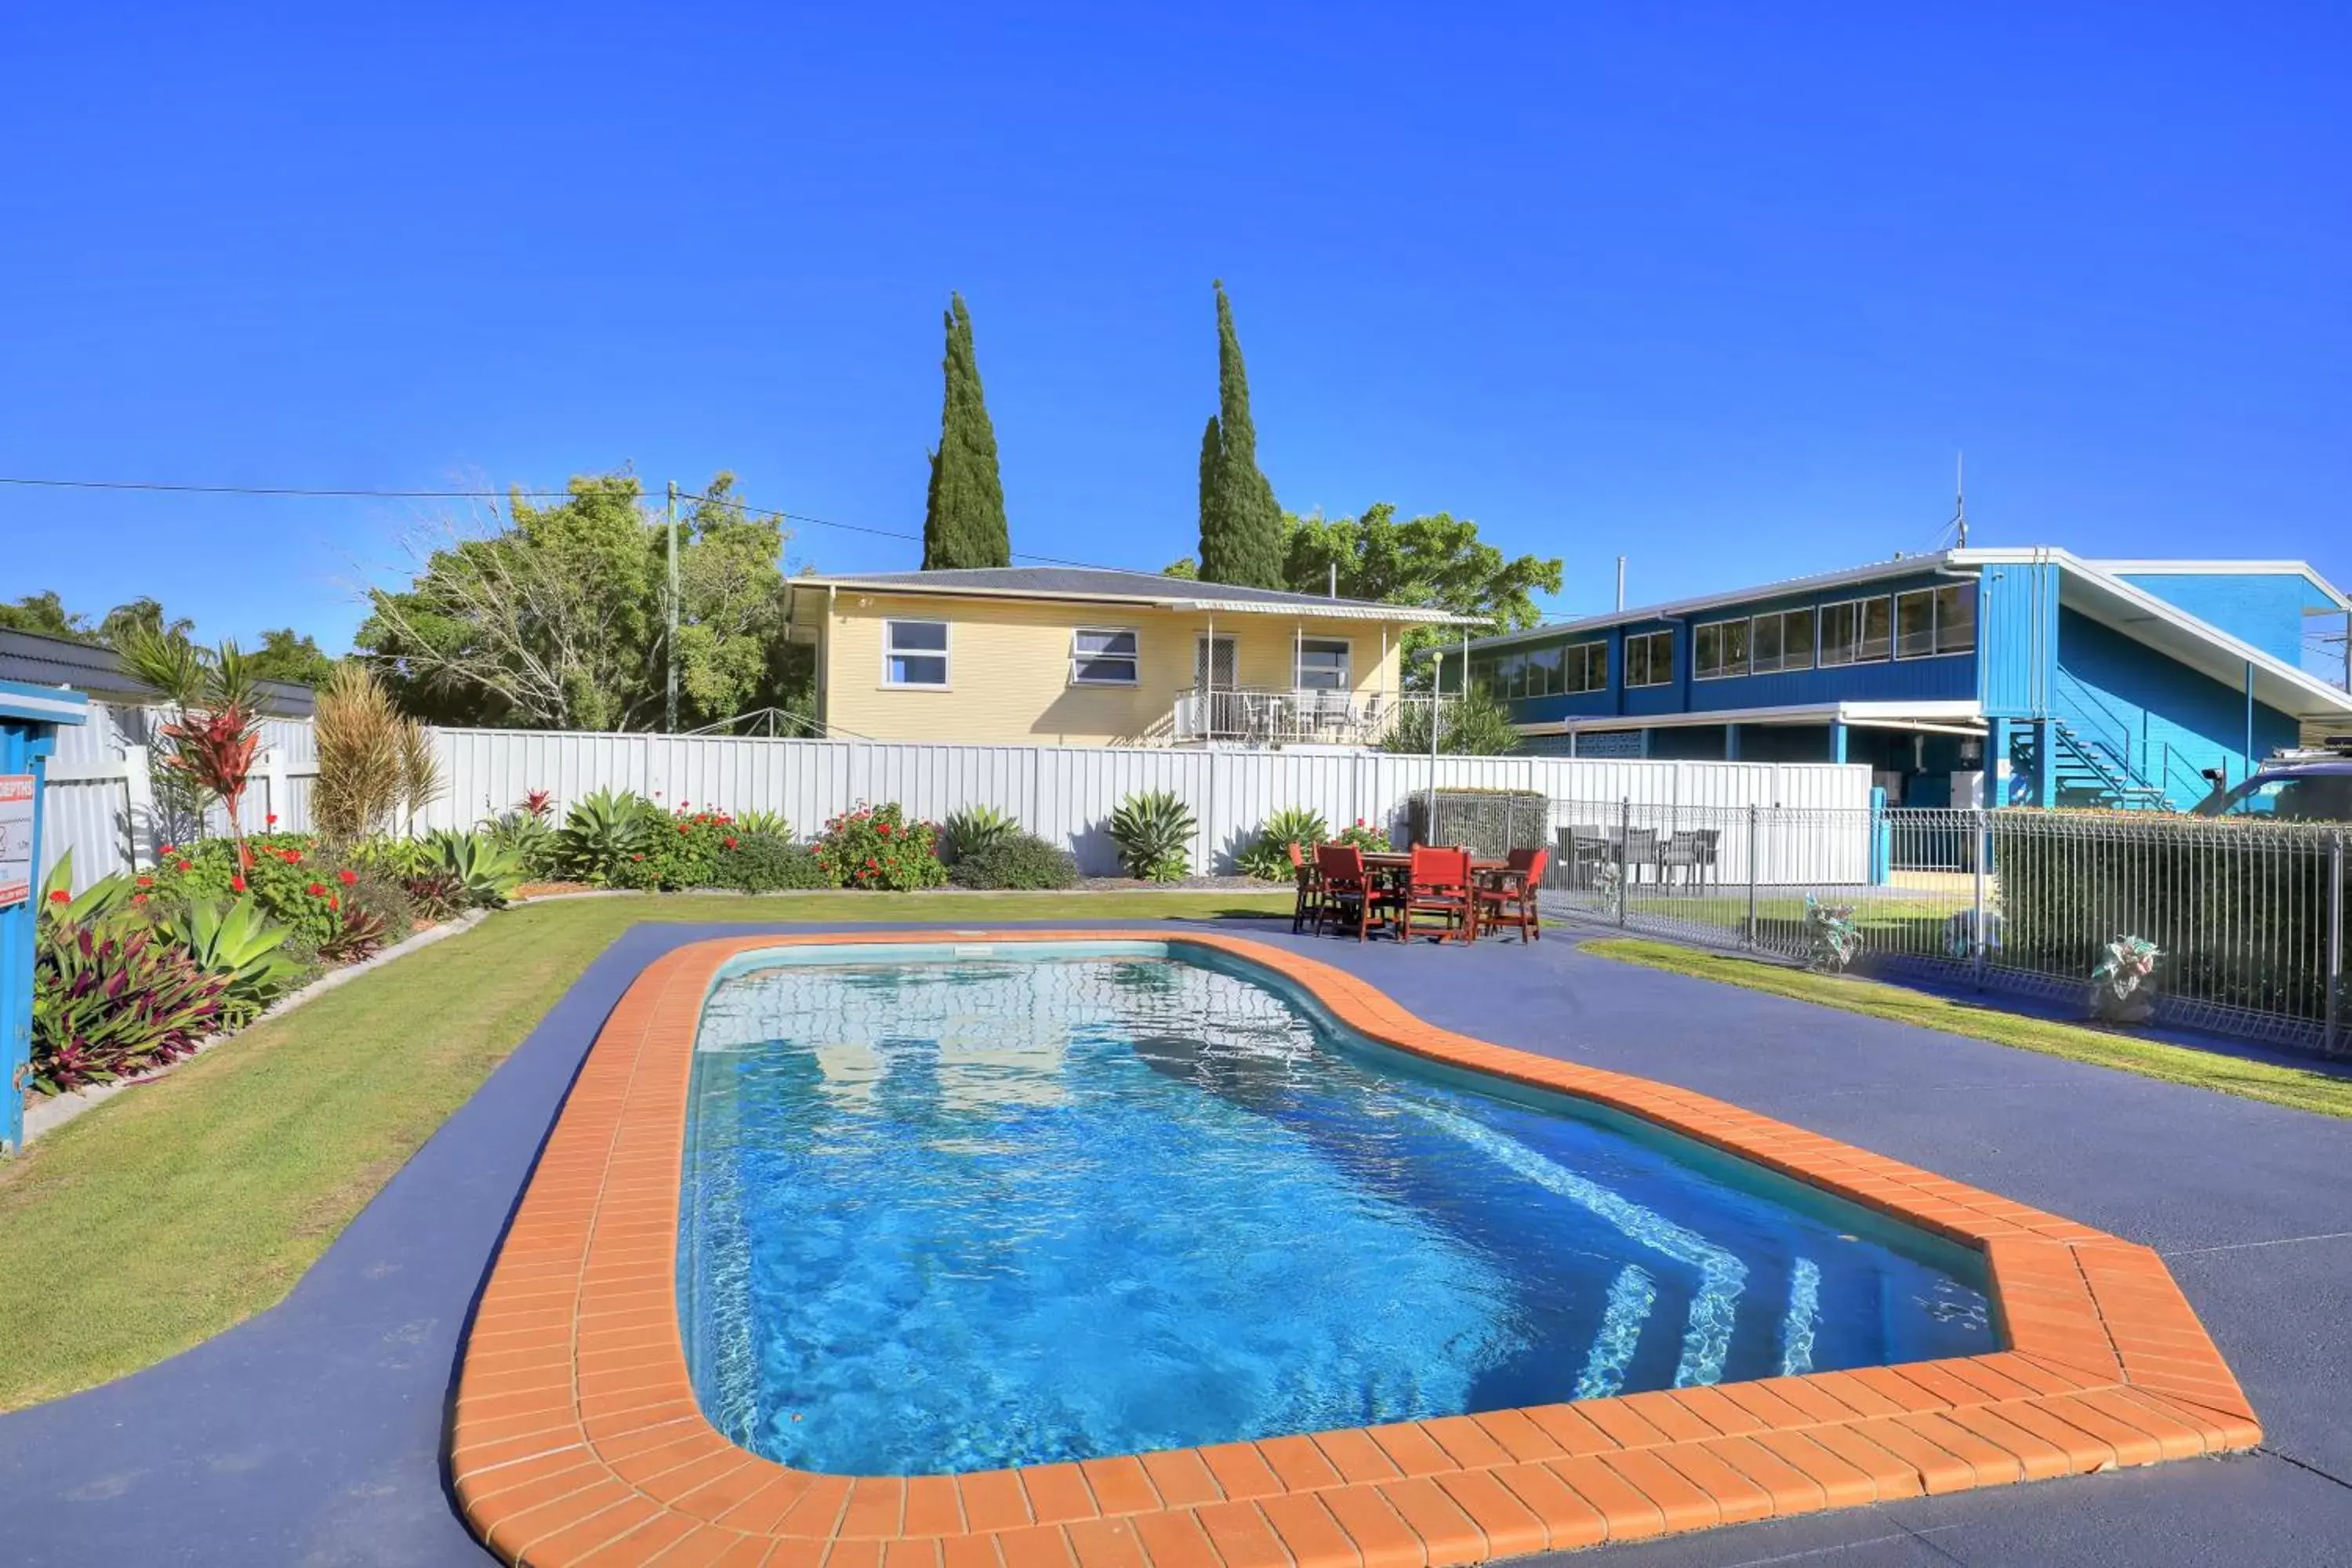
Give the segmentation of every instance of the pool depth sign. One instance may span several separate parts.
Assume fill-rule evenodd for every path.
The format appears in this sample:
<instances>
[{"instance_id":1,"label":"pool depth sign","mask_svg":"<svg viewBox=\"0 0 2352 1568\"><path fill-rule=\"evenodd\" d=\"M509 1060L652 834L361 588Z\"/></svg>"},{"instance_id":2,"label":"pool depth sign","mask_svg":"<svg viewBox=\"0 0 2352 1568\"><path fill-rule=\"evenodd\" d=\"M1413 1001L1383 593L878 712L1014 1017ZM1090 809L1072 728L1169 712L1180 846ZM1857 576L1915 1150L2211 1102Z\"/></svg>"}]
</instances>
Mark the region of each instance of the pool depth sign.
<instances>
[{"instance_id":1,"label":"pool depth sign","mask_svg":"<svg viewBox=\"0 0 2352 1568\"><path fill-rule=\"evenodd\" d=\"M28 901L32 891L34 817L38 784L32 773L0 774L0 908Z\"/></svg>"},{"instance_id":2,"label":"pool depth sign","mask_svg":"<svg viewBox=\"0 0 2352 1568\"><path fill-rule=\"evenodd\" d=\"M15 1150L21 1142L25 1087L29 1079L35 963L38 914L33 900L42 856L42 793L47 759L55 753L59 728L85 726L91 717L89 698L72 689L0 679L0 1153Z\"/></svg>"}]
</instances>

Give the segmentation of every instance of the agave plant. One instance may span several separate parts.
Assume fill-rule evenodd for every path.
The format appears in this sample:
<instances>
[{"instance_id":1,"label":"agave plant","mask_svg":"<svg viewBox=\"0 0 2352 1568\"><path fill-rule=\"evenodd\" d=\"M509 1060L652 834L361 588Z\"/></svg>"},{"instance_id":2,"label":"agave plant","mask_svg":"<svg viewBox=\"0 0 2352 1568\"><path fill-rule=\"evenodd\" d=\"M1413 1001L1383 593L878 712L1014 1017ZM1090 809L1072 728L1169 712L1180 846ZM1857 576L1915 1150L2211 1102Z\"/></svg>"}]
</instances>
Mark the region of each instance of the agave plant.
<instances>
[{"instance_id":1,"label":"agave plant","mask_svg":"<svg viewBox=\"0 0 2352 1568\"><path fill-rule=\"evenodd\" d=\"M482 830L492 843L512 852L523 876L543 876L554 870L558 848L558 833L541 812L533 811L528 802L505 811L484 824Z\"/></svg>"},{"instance_id":2,"label":"agave plant","mask_svg":"<svg viewBox=\"0 0 2352 1568\"><path fill-rule=\"evenodd\" d=\"M558 835L558 860L566 873L592 882L607 883L622 873L633 856L642 857L649 846L654 808L649 802L627 791L598 790L573 803Z\"/></svg>"},{"instance_id":3,"label":"agave plant","mask_svg":"<svg viewBox=\"0 0 2352 1568\"><path fill-rule=\"evenodd\" d=\"M741 836L762 835L788 840L791 837L790 825L784 814L775 811L754 809L733 816L732 825Z\"/></svg>"},{"instance_id":4,"label":"agave plant","mask_svg":"<svg viewBox=\"0 0 2352 1568\"><path fill-rule=\"evenodd\" d=\"M258 1014L300 973L300 966L282 950L289 930L269 921L250 897L225 903L199 900L158 926L162 934L183 948L202 973L222 978L221 1009L225 1022L240 1025Z\"/></svg>"},{"instance_id":5,"label":"agave plant","mask_svg":"<svg viewBox=\"0 0 2352 1568\"><path fill-rule=\"evenodd\" d=\"M1020 829L1016 819L986 805L978 805L950 814L941 824L938 853L942 863L950 866L1007 839Z\"/></svg>"},{"instance_id":6,"label":"agave plant","mask_svg":"<svg viewBox=\"0 0 2352 1568\"><path fill-rule=\"evenodd\" d=\"M427 836L425 841L431 855L431 865L456 885L465 904L481 908L500 908L524 876L521 857L513 847L499 842L491 835L442 828Z\"/></svg>"},{"instance_id":7,"label":"agave plant","mask_svg":"<svg viewBox=\"0 0 2352 1568\"><path fill-rule=\"evenodd\" d=\"M1279 809L1266 819L1255 838L1237 858L1237 867L1244 874L1265 881L1288 881L1295 876L1288 847L1296 843L1304 855L1311 857L1315 847L1331 837L1328 825L1321 814L1305 806Z\"/></svg>"},{"instance_id":8,"label":"agave plant","mask_svg":"<svg viewBox=\"0 0 2352 1568\"><path fill-rule=\"evenodd\" d=\"M1853 906L1823 903L1808 892L1803 904L1807 942L1806 968L1838 974L1848 967L1861 947L1862 940Z\"/></svg>"},{"instance_id":9,"label":"agave plant","mask_svg":"<svg viewBox=\"0 0 2352 1568\"><path fill-rule=\"evenodd\" d=\"M206 973L181 949L123 910L88 922L45 922L37 942L31 1047L31 1081L38 1089L55 1093L131 1076L184 1056L222 1024L226 977Z\"/></svg>"},{"instance_id":10,"label":"agave plant","mask_svg":"<svg viewBox=\"0 0 2352 1568\"><path fill-rule=\"evenodd\" d=\"M1198 826L1192 813L1181 796L1168 790L1133 794L1119 805L1109 820L1108 830L1120 853L1121 863L1128 875L1139 879L1162 882L1181 880L1189 871L1191 842Z\"/></svg>"}]
</instances>

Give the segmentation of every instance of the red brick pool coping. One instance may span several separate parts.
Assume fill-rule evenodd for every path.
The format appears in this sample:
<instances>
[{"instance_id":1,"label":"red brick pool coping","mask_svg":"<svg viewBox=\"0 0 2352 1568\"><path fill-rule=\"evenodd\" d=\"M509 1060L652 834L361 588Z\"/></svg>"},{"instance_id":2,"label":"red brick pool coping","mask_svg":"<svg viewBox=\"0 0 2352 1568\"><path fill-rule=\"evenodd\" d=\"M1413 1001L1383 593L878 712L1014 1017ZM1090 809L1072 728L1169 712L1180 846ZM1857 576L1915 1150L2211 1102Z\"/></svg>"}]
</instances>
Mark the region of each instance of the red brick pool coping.
<instances>
[{"instance_id":1,"label":"red brick pool coping","mask_svg":"<svg viewBox=\"0 0 2352 1568\"><path fill-rule=\"evenodd\" d=\"M1104 931L750 935L691 943L646 966L593 1045L501 1247L465 1351L451 1438L452 1476L467 1521L502 1560L541 1568L583 1564L767 1564L773 1568L1424 1568L2246 1448L2262 1436L2250 1404L2159 1258L2151 1249L1702 1095L1477 1041L1423 1024L1370 985L1318 962L1233 935ZM737 1447L707 1422L690 1384L677 1310L675 1244L692 1049L704 997L724 962L759 949L945 942L1151 941L1225 952L1287 975L1363 1035L1418 1056L1588 1098L1985 1251L2007 1351L1889 1367L1783 1377L1172 1451L949 1476L852 1478L795 1470Z\"/></svg>"}]
</instances>

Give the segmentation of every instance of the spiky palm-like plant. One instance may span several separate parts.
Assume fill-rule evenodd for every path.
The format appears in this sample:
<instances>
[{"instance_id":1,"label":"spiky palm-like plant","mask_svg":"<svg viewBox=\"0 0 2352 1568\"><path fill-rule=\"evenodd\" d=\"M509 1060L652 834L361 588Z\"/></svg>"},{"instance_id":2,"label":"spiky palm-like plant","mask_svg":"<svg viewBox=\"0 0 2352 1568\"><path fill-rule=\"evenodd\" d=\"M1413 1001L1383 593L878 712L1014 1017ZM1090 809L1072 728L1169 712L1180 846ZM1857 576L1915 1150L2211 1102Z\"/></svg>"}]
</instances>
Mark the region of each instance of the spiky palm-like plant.
<instances>
[{"instance_id":1,"label":"spiky palm-like plant","mask_svg":"<svg viewBox=\"0 0 2352 1568\"><path fill-rule=\"evenodd\" d=\"M352 844L393 821L403 796L403 720L385 688L371 668L354 661L340 665L317 698L314 724L319 770L311 798L314 821L322 837L332 842Z\"/></svg>"},{"instance_id":2,"label":"spiky palm-like plant","mask_svg":"<svg viewBox=\"0 0 2352 1568\"><path fill-rule=\"evenodd\" d=\"M209 651L196 646L181 631L134 623L119 637L118 650L131 676L164 701L172 715L158 731L169 748L163 762L190 780L202 794L223 804L242 870L253 865L242 829L240 808L257 755L261 718L257 682L248 660L232 639Z\"/></svg>"}]
</instances>

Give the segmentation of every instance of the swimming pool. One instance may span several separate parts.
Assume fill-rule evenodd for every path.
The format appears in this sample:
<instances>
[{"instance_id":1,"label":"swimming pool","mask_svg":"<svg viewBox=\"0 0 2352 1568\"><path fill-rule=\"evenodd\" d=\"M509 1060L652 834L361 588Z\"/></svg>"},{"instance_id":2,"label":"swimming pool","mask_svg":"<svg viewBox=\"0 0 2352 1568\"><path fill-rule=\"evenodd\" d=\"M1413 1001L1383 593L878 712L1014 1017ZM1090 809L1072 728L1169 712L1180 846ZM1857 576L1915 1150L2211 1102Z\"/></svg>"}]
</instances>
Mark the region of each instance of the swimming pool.
<instances>
[{"instance_id":1,"label":"swimming pool","mask_svg":"<svg viewBox=\"0 0 2352 1568\"><path fill-rule=\"evenodd\" d=\"M1589 1103L1423 1062L1355 1036L1286 980L1232 956L1147 943L871 948L851 963L823 951L739 958L705 1003L691 1082L678 1247L681 1320L696 1394L719 1431L757 1453L804 1469L856 1474L932 1473L1105 1456L1749 1378L1980 1353L1996 1348L1979 1254Z\"/></svg>"}]
</instances>

